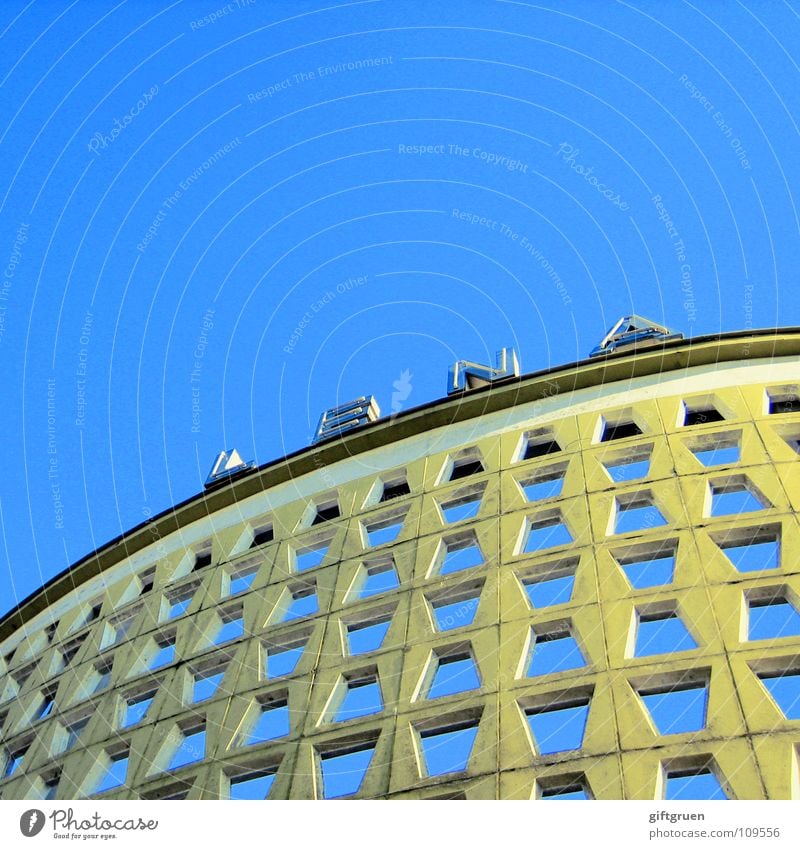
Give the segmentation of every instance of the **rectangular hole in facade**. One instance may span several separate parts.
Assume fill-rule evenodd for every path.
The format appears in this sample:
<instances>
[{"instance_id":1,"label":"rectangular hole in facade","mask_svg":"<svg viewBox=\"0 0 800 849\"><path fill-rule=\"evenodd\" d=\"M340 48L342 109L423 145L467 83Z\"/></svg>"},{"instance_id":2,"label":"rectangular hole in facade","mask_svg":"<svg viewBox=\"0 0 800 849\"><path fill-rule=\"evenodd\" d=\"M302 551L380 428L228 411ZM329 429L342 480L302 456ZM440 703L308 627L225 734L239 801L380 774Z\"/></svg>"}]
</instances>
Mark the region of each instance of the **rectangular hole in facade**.
<instances>
[{"instance_id":1,"label":"rectangular hole in facade","mask_svg":"<svg viewBox=\"0 0 800 849\"><path fill-rule=\"evenodd\" d=\"M253 528L253 536L250 548L256 548L266 544L274 540L274 530L272 522L263 522Z\"/></svg>"},{"instance_id":2,"label":"rectangular hole in facade","mask_svg":"<svg viewBox=\"0 0 800 849\"><path fill-rule=\"evenodd\" d=\"M268 679L275 679L291 675L296 669L305 649L308 639L307 635L301 639L284 644L270 645L265 646L265 674Z\"/></svg>"},{"instance_id":3,"label":"rectangular hole in facade","mask_svg":"<svg viewBox=\"0 0 800 849\"><path fill-rule=\"evenodd\" d=\"M316 589L316 584L305 586L285 590L286 596L285 600L286 604L285 610L280 621L285 622L314 615L319 611Z\"/></svg>"},{"instance_id":4,"label":"rectangular hole in facade","mask_svg":"<svg viewBox=\"0 0 800 849\"><path fill-rule=\"evenodd\" d=\"M338 501L318 505L311 524L313 526L337 519L341 516L341 513Z\"/></svg>"},{"instance_id":5,"label":"rectangular hole in facade","mask_svg":"<svg viewBox=\"0 0 800 849\"><path fill-rule=\"evenodd\" d=\"M384 483L383 489L380 500L381 504L410 494L410 489L406 480L401 480L397 481Z\"/></svg>"},{"instance_id":6,"label":"rectangular hole in facade","mask_svg":"<svg viewBox=\"0 0 800 849\"><path fill-rule=\"evenodd\" d=\"M455 723L451 726L420 730L419 734L421 749L427 775L434 776L462 772L467 769L477 735L479 723L476 719L468 722Z\"/></svg>"},{"instance_id":7,"label":"rectangular hole in facade","mask_svg":"<svg viewBox=\"0 0 800 849\"><path fill-rule=\"evenodd\" d=\"M708 679L697 680L697 672L692 671L688 676L678 675L659 684L645 684L634 688L645 707L659 735L668 735L698 731L705 728L708 699Z\"/></svg>"},{"instance_id":8,"label":"rectangular hole in facade","mask_svg":"<svg viewBox=\"0 0 800 849\"><path fill-rule=\"evenodd\" d=\"M589 800L593 798L590 791L588 783L583 775L546 780L537 782L537 788L539 799L547 801L566 801Z\"/></svg>"},{"instance_id":9,"label":"rectangular hole in facade","mask_svg":"<svg viewBox=\"0 0 800 849\"><path fill-rule=\"evenodd\" d=\"M674 610L637 612L638 623L634 656L638 657L665 654L696 649L697 644L678 613Z\"/></svg>"},{"instance_id":10,"label":"rectangular hole in facade","mask_svg":"<svg viewBox=\"0 0 800 849\"><path fill-rule=\"evenodd\" d=\"M322 796L326 799L339 798L356 794L360 788L373 757L375 749L375 742L371 741L344 751L331 751L319 753L322 784Z\"/></svg>"},{"instance_id":11,"label":"rectangular hole in facade","mask_svg":"<svg viewBox=\"0 0 800 849\"><path fill-rule=\"evenodd\" d=\"M693 440L687 440L686 444L689 449L703 466L708 467L734 464L739 462L741 454L740 448L741 432L725 433L712 434Z\"/></svg>"},{"instance_id":12,"label":"rectangular hole in facade","mask_svg":"<svg viewBox=\"0 0 800 849\"><path fill-rule=\"evenodd\" d=\"M238 639L244 635L244 627L243 612L241 608L235 608L237 609L221 612L220 617L220 624L214 639L214 644L218 645Z\"/></svg>"},{"instance_id":13,"label":"rectangular hole in facade","mask_svg":"<svg viewBox=\"0 0 800 849\"><path fill-rule=\"evenodd\" d=\"M637 493L615 498L613 534L634 533L665 525L667 521L655 502L651 493Z\"/></svg>"},{"instance_id":14,"label":"rectangular hole in facade","mask_svg":"<svg viewBox=\"0 0 800 849\"><path fill-rule=\"evenodd\" d=\"M147 691L133 694L125 698L123 702L123 715L121 725L122 728L127 728L140 723L146 718L151 705L155 697L156 690L149 690Z\"/></svg>"},{"instance_id":15,"label":"rectangular hole in facade","mask_svg":"<svg viewBox=\"0 0 800 849\"><path fill-rule=\"evenodd\" d=\"M432 610L434 625L438 631L447 631L469 626L473 624L480 601L480 596L483 589L483 581L469 583L456 589L428 597L428 602Z\"/></svg>"},{"instance_id":16,"label":"rectangular hole in facade","mask_svg":"<svg viewBox=\"0 0 800 849\"><path fill-rule=\"evenodd\" d=\"M558 453L562 450L560 445L555 438L552 432L548 430L528 432L523 438L523 446L520 460L529 460Z\"/></svg>"},{"instance_id":17,"label":"rectangular hole in facade","mask_svg":"<svg viewBox=\"0 0 800 849\"><path fill-rule=\"evenodd\" d=\"M254 720L238 744L249 746L256 745L289 736L291 729L291 718L287 699L285 695L278 697L273 697L268 701L258 702L254 708Z\"/></svg>"},{"instance_id":18,"label":"rectangular hole in facade","mask_svg":"<svg viewBox=\"0 0 800 849\"><path fill-rule=\"evenodd\" d=\"M780 546L780 525L760 527L737 528L720 535L712 535L712 539L719 547L735 569L743 573L780 568L781 557Z\"/></svg>"},{"instance_id":19,"label":"rectangular hole in facade","mask_svg":"<svg viewBox=\"0 0 800 849\"><path fill-rule=\"evenodd\" d=\"M481 502L485 489L485 485L478 487L473 487L460 491L453 496L448 496L442 499L439 503L443 518L446 523L451 524L475 518L480 510Z\"/></svg>"},{"instance_id":20,"label":"rectangular hole in facade","mask_svg":"<svg viewBox=\"0 0 800 849\"><path fill-rule=\"evenodd\" d=\"M363 524L367 547L373 547L393 542L397 539L402 529L405 518L405 512L401 514L394 512L385 516L371 519Z\"/></svg>"},{"instance_id":21,"label":"rectangular hole in facade","mask_svg":"<svg viewBox=\"0 0 800 849\"><path fill-rule=\"evenodd\" d=\"M646 445L638 446L622 451L616 451L610 454L604 453L601 462L609 478L615 483L621 483L642 478L648 475L653 447L653 443Z\"/></svg>"},{"instance_id":22,"label":"rectangular hole in facade","mask_svg":"<svg viewBox=\"0 0 800 849\"><path fill-rule=\"evenodd\" d=\"M228 797L232 800L262 800L267 799L274 783L276 775L275 771L257 771L231 776L229 780L230 788Z\"/></svg>"},{"instance_id":23,"label":"rectangular hole in facade","mask_svg":"<svg viewBox=\"0 0 800 849\"><path fill-rule=\"evenodd\" d=\"M752 595L747 599L748 607L748 640L764 640L800 636L800 614L787 597L786 591L782 588L767 588L761 592L775 592L770 595Z\"/></svg>"},{"instance_id":24,"label":"rectangular hole in facade","mask_svg":"<svg viewBox=\"0 0 800 849\"><path fill-rule=\"evenodd\" d=\"M581 668L586 665L585 659L576 639L572 634L569 626L563 626L538 633L533 631L532 649L526 675L529 677L536 677Z\"/></svg>"},{"instance_id":25,"label":"rectangular hole in facade","mask_svg":"<svg viewBox=\"0 0 800 849\"><path fill-rule=\"evenodd\" d=\"M535 608L543 608L566 603L570 601L574 587L575 575L578 564L577 559L547 565L542 568L537 568L535 573L522 577L522 583L531 606Z\"/></svg>"},{"instance_id":26,"label":"rectangular hole in facade","mask_svg":"<svg viewBox=\"0 0 800 849\"><path fill-rule=\"evenodd\" d=\"M670 769L666 771L665 792L665 800L724 800L728 798L719 780L713 770L707 766L701 767L690 767L682 769Z\"/></svg>"},{"instance_id":27,"label":"rectangular hole in facade","mask_svg":"<svg viewBox=\"0 0 800 849\"><path fill-rule=\"evenodd\" d=\"M643 432L637 423L632 420L622 420L614 422L606 421L603 422L600 439L600 442L609 442L641 435Z\"/></svg>"},{"instance_id":28,"label":"rectangular hole in facade","mask_svg":"<svg viewBox=\"0 0 800 849\"><path fill-rule=\"evenodd\" d=\"M328 551L330 540L323 540L325 541L316 542L306 547L294 550L294 563L296 571L303 572L321 565Z\"/></svg>"},{"instance_id":29,"label":"rectangular hole in facade","mask_svg":"<svg viewBox=\"0 0 800 849\"><path fill-rule=\"evenodd\" d=\"M377 675L373 673L360 676L347 678L344 682L344 691L342 700L332 719L335 722L342 722L381 712L384 709L381 690Z\"/></svg>"},{"instance_id":30,"label":"rectangular hole in facade","mask_svg":"<svg viewBox=\"0 0 800 849\"><path fill-rule=\"evenodd\" d=\"M460 536L445 538L440 548L440 556L439 575L445 575L475 567L484 564L484 558L478 543L477 536L473 533Z\"/></svg>"},{"instance_id":31,"label":"rectangular hole in facade","mask_svg":"<svg viewBox=\"0 0 800 849\"><path fill-rule=\"evenodd\" d=\"M662 586L672 582L674 574L678 544L676 540L666 540L646 546L637 546L615 551L613 555L634 590L643 589L655 586Z\"/></svg>"},{"instance_id":32,"label":"rectangular hole in facade","mask_svg":"<svg viewBox=\"0 0 800 849\"><path fill-rule=\"evenodd\" d=\"M519 484L527 501L532 502L544 500L561 495L566 469L566 464L560 464L539 471L531 476L520 479Z\"/></svg>"},{"instance_id":33,"label":"rectangular hole in facade","mask_svg":"<svg viewBox=\"0 0 800 849\"><path fill-rule=\"evenodd\" d=\"M382 646L391 624L391 614L386 614L378 619L345 624L349 655L355 655L363 654L378 650Z\"/></svg>"},{"instance_id":34,"label":"rectangular hole in facade","mask_svg":"<svg viewBox=\"0 0 800 849\"><path fill-rule=\"evenodd\" d=\"M787 720L800 720L800 668L787 666L784 670L773 672L763 672L757 675L759 679Z\"/></svg>"},{"instance_id":35,"label":"rectangular hole in facade","mask_svg":"<svg viewBox=\"0 0 800 849\"><path fill-rule=\"evenodd\" d=\"M95 794L100 794L124 785L127 777L129 756L127 751L122 752L117 752L112 755L104 753L104 758L105 762L99 778L92 791Z\"/></svg>"},{"instance_id":36,"label":"rectangular hole in facade","mask_svg":"<svg viewBox=\"0 0 800 849\"><path fill-rule=\"evenodd\" d=\"M468 650L447 655L435 656L435 672L427 696L429 700L478 689L480 688L480 678L474 659Z\"/></svg>"},{"instance_id":37,"label":"rectangular hole in facade","mask_svg":"<svg viewBox=\"0 0 800 849\"><path fill-rule=\"evenodd\" d=\"M527 707L524 711L539 754L543 756L560 752L578 750L582 748L591 699L591 695L557 695L549 697L548 702L542 705Z\"/></svg>"},{"instance_id":38,"label":"rectangular hole in facade","mask_svg":"<svg viewBox=\"0 0 800 849\"><path fill-rule=\"evenodd\" d=\"M559 514L541 518L528 519L528 530L524 544L523 553L534 553L549 548L569 544L574 541L572 535L563 520L563 516Z\"/></svg>"},{"instance_id":39,"label":"rectangular hole in facade","mask_svg":"<svg viewBox=\"0 0 800 849\"><path fill-rule=\"evenodd\" d=\"M449 478L451 482L482 473L485 471L482 461L477 457L466 457L454 460L452 471Z\"/></svg>"},{"instance_id":40,"label":"rectangular hole in facade","mask_svg":"<svg viewBox=\"0 0 800 849\"><path fill-rule=\"evenodd\" d=\"M767 410L769 415L775 415L800 412L800 391L795 387L780 387L767 390Z\"/></svg>"},{"instance_id":41,"label":"rectangular hole in facade","mask_svg":"<svg viewBox=\"0 0 800 849\"><path fill-rule=\"evenodd\" d=\"M205 723L185 729L178 729L178 737L177 746L170 759L167 768L169 770L174 770L202 760L205 756L206 736Z\"/></svg>"},{"instance_id":42,"label":"rectangular hole in facade","mask_svg":"<svg viewBox=\"0 0 800 849\"><path fill-rule=\"evenodd\" d=\"M389 559L383 562L371 564L363 563L359 568L355 583L358 599L363 599L391 591L399 587L400 583L393 559Z\"/></svg>"}]
</instances>

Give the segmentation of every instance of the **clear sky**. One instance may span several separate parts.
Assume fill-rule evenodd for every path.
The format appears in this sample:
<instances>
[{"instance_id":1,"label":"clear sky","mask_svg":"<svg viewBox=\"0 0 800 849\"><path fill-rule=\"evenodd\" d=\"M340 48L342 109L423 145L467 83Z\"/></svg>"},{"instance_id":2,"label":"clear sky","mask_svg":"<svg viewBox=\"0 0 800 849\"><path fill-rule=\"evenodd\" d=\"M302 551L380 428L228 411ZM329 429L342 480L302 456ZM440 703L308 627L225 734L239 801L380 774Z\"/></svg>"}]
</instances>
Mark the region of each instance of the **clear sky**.
<instances>
[{"instance_id":1,"label":"clear sky","mask_svg":"<svg viewBox=\"0 0 800 849\"><path fill-rule=\"evenodd\" d=\"M198 492L217 451L231 446L259 464L307 445L321 410L369 392L391 413L394 382L405 385L403 408L443 396L448 365L460 357L487 362L505 345L515 345L525 372L583 358L619 316L636 311L690 335L800 323L797 294L800 149L800 5L786 2L528 2L383 0L294 2L222 1L5 0L0 7L2 116L0 120L0 357L4 366L3 423L7 462L0 486L0 611L4 611L67 565L148 516Z\"/></svg>"}]
</instances>

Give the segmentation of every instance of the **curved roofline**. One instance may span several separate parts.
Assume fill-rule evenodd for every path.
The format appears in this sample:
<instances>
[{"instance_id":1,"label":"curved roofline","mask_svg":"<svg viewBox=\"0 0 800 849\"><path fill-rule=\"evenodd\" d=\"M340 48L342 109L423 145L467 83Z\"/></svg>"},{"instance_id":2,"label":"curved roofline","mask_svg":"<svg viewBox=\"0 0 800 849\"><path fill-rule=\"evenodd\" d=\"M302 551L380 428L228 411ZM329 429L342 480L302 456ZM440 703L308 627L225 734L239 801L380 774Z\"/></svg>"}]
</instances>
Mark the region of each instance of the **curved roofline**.
<instances>
[{"instance_id":1,"label":"curved roofline","mask_svg":"<svg viewBox=\"0 0 800 849\"><path fill-rule=\"evenodd\" d=\"M271 461L214 488L200 492L150 518L89 553L46 582L0 618L0 640L5 640L27 621L87 581L160 538L236 502L325 465L443 425L472 418L521 403L525 403L592 386L708 364L781 356L800 355L800 326L720 333L626 348L616 352L534 372L452 396L446 396L375 421L340 436L334 436Z\"/></svg>"}]
</instances>

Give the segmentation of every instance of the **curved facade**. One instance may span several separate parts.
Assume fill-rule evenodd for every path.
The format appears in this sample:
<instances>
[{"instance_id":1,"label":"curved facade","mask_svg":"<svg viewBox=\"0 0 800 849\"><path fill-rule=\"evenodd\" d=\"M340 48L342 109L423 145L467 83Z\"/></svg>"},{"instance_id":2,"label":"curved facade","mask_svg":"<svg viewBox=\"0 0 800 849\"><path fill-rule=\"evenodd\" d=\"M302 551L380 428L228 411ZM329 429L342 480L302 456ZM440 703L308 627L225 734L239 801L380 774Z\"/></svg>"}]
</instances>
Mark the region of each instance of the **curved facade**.
<instances>
[{"instance_id":1,"label":"curved facade","mask_svg":"<svg viewBox=\"0 0 800 849\"><path fill-rule=\"evenodd\" d=\"M262 467L156 517L71 567L0 620L1 798L405 798L622 799L692 798L783 799L800 797L800 471L800 330L784 330L673 342L523 377L408 411Z\"/></svg>"}]
</instances>

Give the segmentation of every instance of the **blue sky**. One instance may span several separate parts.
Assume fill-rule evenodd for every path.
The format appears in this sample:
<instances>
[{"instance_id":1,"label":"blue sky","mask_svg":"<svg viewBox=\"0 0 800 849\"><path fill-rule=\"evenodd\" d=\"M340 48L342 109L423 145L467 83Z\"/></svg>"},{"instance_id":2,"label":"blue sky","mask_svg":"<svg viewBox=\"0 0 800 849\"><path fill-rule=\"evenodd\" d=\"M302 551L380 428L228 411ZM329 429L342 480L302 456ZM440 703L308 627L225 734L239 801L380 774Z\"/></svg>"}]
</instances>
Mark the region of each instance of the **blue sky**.
<instances>
[{"instance_id":1,"label":"blue sky","mask_svg":"<svg viewBox=\"0 0 800 849\"><path fill-rule=\"evenodd\" d=\"M321 410L368 392L390 413L393 384L408 372L408 407L443 396L447 367L458 357L489 361L502 345L516 346L525 372L583 358L619 316L634 310L691 335L797 323L800 10L796 3L642 2L332 2L138 2L6 0L0 9L3 156L0 160L0 349L5 373L3 406L7 459L0 495L0 609L5 610L83 554L169 505L199 491L216 452L230 446L260 464L307 444Z\"/></svg>"}]
</instances>

